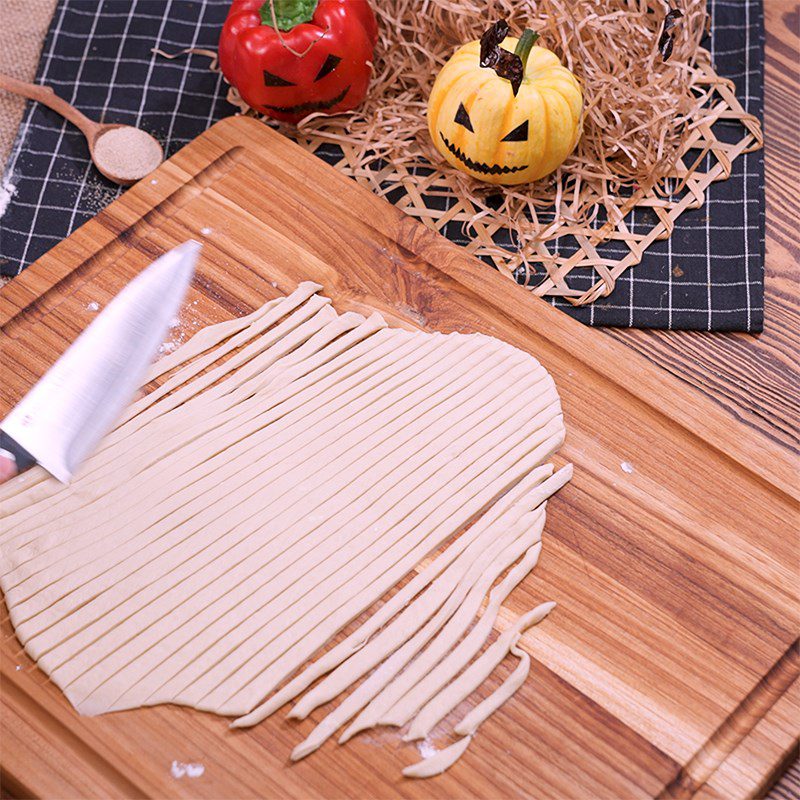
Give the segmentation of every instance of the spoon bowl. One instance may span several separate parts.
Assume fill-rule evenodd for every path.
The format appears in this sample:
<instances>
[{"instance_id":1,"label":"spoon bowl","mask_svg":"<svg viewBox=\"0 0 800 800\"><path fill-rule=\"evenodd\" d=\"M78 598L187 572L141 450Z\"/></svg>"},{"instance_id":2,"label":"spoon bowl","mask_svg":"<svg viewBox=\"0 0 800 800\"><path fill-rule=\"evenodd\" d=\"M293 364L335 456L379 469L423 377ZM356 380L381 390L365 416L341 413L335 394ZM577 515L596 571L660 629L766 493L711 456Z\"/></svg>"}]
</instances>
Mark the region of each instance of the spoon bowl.
<instances>
[{"instance_id":1,"label":"spoon bowl","mask_svg":"<svg viewBox=\"0 0 800 800\"><path fill-rule=\"evenodd\" d=\"M97 169L108 179L121 185L131 185L151 172L163 161L164 155L160 143L150 134L133 126L118 124L94 124L98 125L93 136L87 138L90 155Z\"/></svg>"},{"instance_id":2,"label":"spoon bowl","mask_svg":"<svg viewBox=\"0 0 800 800\"><path fill-rule=\"evenodd\" d=\"M23 82L0 73L0 88L42 103L58 113L79 128L86 138L90 155L98 171L111 181L123 185L133 184L154 170L163 160L163 150L159 142L151 135L133 126L118 124L99 123L88 118L76 108L55 94L51 87Z\"/></svg>"}]
</instances>

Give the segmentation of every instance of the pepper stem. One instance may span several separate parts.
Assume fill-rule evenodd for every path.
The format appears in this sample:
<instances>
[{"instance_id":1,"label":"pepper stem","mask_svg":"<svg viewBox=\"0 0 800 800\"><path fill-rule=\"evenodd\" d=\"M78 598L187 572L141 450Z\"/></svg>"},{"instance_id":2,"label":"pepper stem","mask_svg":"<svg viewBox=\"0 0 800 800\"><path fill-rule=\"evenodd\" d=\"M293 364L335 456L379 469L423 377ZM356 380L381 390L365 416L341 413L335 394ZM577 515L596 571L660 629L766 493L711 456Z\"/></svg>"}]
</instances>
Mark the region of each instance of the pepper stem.
<instances>
[{"instance_id":1,"label":"pepper stem","mask_svg":"<svg viewBox=\"0 0 800 800\"><path fill-rule=\"evenodd\" d=\"M266 0L260 8L259 13L263 25L268 25L282 31L289 31L298 24L310 22L316 10L318 0Z\"/></svg>"},{"instance_id":2,"label":"pepper stem","mask_svg":"<svg viewBox=\"0 0 800 800\"><path fill-rule=\"evenodd\" d=\"M530 29L525 29L519 38L514 54L520 57L524 74L527 62L531 50L540 35Z\"/></svg>"}]
</instances>

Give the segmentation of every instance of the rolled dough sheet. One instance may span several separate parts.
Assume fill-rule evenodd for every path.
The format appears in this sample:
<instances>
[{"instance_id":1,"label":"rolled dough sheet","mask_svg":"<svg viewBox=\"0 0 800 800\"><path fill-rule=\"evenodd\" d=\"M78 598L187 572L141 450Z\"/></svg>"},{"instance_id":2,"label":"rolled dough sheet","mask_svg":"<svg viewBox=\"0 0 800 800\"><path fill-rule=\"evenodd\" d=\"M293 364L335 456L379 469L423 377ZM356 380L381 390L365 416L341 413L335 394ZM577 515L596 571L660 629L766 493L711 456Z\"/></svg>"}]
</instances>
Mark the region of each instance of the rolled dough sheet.
<instances>
[{"instance_id":1,"label":"rolled dough sheet","mask_svg":"<svg viewBox=\"0 0 800 800\"><path fill-rule=\"evenodd\" d=\"M485 514L385 603L356 630L340 643L310 665L267 700L250 713L236 720L232 727L246 727L257 723L269 716L298 695L318 678L342 664L349 656L359 651L366 641L378 631L441 574L445 573L468 548L472 547L499 517L515 503L529 510L539 504L568 480L560 471L558 475L564 479L562 484L551 479L553 470L551 465L544 465L533 470L488 510ZM527 493L529 499L524 503L519 500Z\"/></svg>"},{"instance_id":2,"label":"rolled dough sheet","mask_svg":"<svg viewBox=\"0 0 800 800\"><path fill-rule=\"evenodd\" d=\"M237 320L209 327L157 364L147 377L160 385L135 404L66 488L38 469L0 488L0 582L19 641L83 714L161 703L177 703L237 717L235 727L256 724L330 672L294 709L298 717L348 691L359 678L374 670L293 754L301 758L355 715L345 737L374 724L416 716L408 736L424 733L483 681L528 625L542 618L553 604L544 604L524 617L475 660L506 597L534 566L539 555L545 502L572 474L546 463L564 440L564 425L552 378L533 357L488 336L390 330L379 315L339 314L311 282ZM521 665L502 687L461 722L464 739L403 772L418 777L440 773L465 750L476 727L523 682L530 660L523 653ZM310 658L407 575L411 579L348 637L304 668ZM449 544L422 568L421 563L445 543Z\"/></svg>"}]
</instances>

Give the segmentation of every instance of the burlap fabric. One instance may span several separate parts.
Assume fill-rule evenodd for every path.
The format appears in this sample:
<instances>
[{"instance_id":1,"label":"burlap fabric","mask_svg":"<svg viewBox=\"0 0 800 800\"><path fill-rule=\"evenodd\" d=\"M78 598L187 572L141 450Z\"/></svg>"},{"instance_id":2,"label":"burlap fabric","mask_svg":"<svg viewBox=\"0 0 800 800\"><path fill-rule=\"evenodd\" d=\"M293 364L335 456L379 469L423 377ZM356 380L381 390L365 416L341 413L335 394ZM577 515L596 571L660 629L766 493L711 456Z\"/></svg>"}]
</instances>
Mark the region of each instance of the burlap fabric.
<instances>
[{"instance_id":1,"label":"burlap fabric","mask_svg":"<svg viewBox=\"0 0 800 800\"><path fill-rule=\"evenodd\" d=\"M0 17L2 21L0 39L0 72L25 81L33 81L35 74L43 41L57 0L0 0ZM5 166L18 129L25 105L24 99L6 92L0 92L0 165Z\"/></svg>"}]
</instances>

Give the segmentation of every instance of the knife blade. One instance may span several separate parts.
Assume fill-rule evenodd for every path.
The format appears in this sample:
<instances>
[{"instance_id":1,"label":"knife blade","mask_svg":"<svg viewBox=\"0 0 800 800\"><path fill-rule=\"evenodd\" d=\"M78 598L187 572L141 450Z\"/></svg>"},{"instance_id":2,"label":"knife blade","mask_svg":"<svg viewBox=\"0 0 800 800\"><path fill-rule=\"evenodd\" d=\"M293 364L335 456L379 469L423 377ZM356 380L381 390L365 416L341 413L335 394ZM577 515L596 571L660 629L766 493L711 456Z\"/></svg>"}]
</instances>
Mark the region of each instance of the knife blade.
<instances>
[{"instance_id":1,"label":"knife blade","mask_svg":"<svg viewBox=\"0 0 800 800\"><path fill-rule=\"evenodd\" d=\"M84 458L92 452L102 437L110 430L143 382L146 372L183 300L192 278L201 245L190 240L166 253L148 266L121 291L75 341L0 424L0 448L15 457L19 470L35 460L61 482L67 483Z\"/></svg>"}]
</instances>

